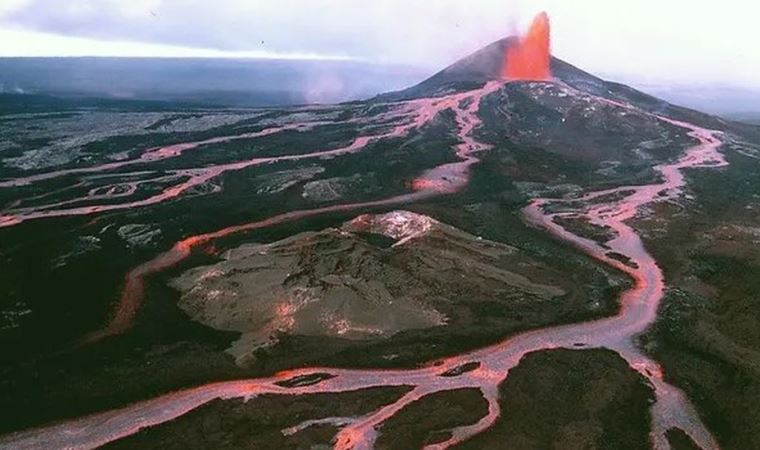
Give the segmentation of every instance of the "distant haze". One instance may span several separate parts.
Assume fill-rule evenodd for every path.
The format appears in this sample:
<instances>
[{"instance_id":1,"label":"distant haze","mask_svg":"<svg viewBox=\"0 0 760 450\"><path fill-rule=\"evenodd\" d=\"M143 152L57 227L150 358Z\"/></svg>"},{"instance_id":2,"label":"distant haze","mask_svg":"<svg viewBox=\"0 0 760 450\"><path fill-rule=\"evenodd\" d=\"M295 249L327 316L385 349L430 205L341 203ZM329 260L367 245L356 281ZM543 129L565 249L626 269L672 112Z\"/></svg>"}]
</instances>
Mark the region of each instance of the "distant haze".
<instances>
[{"instance_id":1,"label":"distant haze","mask_svg":"<svg viewBox=\"0 0 760 450\"><path fill-rule=\"evenodd\" d=\"M319 103L333 103L371 97L377 94L406 87L419 81L424 75L402 66L373 64L357 61L331 60L327 61L305 60L188 58L115 58L107 57L47 58L0 58L0 94L38 94L65 97L171 101L214 106L271 106Z\"/></svg>"}]
</instances>

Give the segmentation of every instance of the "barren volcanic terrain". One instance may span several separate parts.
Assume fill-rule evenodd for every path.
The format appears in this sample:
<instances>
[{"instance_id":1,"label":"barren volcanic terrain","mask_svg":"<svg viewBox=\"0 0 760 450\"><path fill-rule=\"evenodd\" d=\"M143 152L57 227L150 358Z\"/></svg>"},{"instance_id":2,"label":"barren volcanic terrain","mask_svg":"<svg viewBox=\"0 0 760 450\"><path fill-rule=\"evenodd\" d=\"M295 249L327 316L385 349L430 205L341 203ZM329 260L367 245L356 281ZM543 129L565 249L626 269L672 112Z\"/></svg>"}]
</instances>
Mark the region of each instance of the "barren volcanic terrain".
<instances>
[{"instance_id":1,"label":"barren volcanic terrain","mask_svg":"<svg viewBox=\"0 0 760 450\"><path fill-rule=\"evenodd\" d=\"M758 257L760 188L760 129L674 106L623 85L602 80L548 54L548 21L540 15L527 37L502 39L455 63L416 86L363 101L333 105L243 109L178 107L170 112L132 103L96 108L52 104L44 111L13 110L0 115L0 336L4 351L0 379L2 448L338 448L670 448L760 448L760 359Z\"/></svg>"}]
</instances>

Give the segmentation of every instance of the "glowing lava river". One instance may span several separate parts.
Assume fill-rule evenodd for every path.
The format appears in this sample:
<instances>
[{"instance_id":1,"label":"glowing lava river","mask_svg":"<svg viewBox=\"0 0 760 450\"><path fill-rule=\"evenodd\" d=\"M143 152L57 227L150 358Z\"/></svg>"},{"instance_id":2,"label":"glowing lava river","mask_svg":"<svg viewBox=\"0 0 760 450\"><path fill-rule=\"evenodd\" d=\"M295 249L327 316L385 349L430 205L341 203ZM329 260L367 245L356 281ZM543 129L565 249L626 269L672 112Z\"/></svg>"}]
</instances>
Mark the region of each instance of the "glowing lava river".
<instances>
[{"instance_id":1,"label":"glowing lava river","mask_svg":"<svg viewBox=\"0 0 760 450\"><path fill-rule=\"evenodd\" d=\"M590 193L571 199L535 199L523 210L526 220L631 277L635 283L622 296L618 313L614 316L594 321L533 330L512 336L494 345L434 362L418 368L398 370L358 370L321 367L304 368L283 372L270 377L208 384L168 394L122 408L47 427L23 431L0 438L0 446L6 448L92 448L134 434L143 428L165 423L215 399L250 398L264 394L295 395L344 392L375 387L406 386L412 389L394 402L362 417L342 420L342 427L335 440L335 449L364 449L372 447L381 424L409 404L429 394L465 388L478 388L489 404L488 413L475 424L452 429L449 440L427 448L448 448L489 428L499 418L498 387L526 353L555 348L609 348L620 354L632 368L648 379L654 389L656 402L652 405L652 446L657 449L670 448L664 433L671 428L680 428L705 450L719 447L683 393L665 381L660 366L636 347L635 338L653 323L664 292L663 274L635 231L626 221L633 218L644 205L677 197L685 183L683 169L727 165L717 148L721 145L716 133L691 124L657 116L661 120L686 129L697 142L676 161L656 167L662 178L656 184L623 187ZM392 130L387 136L400 134L431 119L439 112L449 108L454 112L459 131L460 144L457 153L462 160L430 170L413 183L416 192L380 200L284 213L262 221L240 225L184 239L167 252L132 270L128 275L119 307L110 326L88 339L124 332L129 326L142 298L142 284L146 276L173 266L188 256L194 247L224 236L328 212L398 204L456 191L466 185L470 166L478 160L472 155L489 147L473 139L471 133L480 123L477 114L481 97L501 88L502 82L492 82L477 90L436 99L415 100L411 103L416 115L414 122ZM615 231L614 238L602 244L574 234L553 220L563 216L582 218ZM358 150L370 138L360 138L347 152ZM552 212L555 205L563 205L562 212ZM16 222L32 217L15 217ZM6 217L6 226L13 220Z\"/></svg>"}]
</instances>

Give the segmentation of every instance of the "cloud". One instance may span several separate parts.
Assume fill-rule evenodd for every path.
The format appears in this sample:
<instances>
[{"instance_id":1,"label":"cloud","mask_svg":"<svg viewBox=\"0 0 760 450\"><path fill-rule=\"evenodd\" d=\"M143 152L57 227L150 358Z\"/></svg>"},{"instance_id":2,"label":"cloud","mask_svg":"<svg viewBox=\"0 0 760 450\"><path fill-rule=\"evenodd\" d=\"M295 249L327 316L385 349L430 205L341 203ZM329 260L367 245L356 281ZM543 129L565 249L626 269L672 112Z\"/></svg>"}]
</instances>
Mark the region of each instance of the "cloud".
<instances>
[{"instance_id":1,"label":"cloud","mask_svg":"<svg viewBox=\"0 0 760 450\"><path fill-rule=\"evenodd\" d=\"M29 0L4 0L0 5L0 19L12 12L16 10L20 9L30 2Z\"/></svg>"},{"instance_id":2,"label":"cloud","mask_svg":"<svg viewBox=\"0 0 760 450\"><path fill-rule=\"evenodd\" d=\"M0 57L35 57L100 56L138 57L152 57L175 58L182 57L235 58L284 59L315 60L342 60L347 58L338 56L303 52L276 52L264 50L240 51L228 51L213 49L117 40L101 40L93 38L74 37L41 32L15 29L0 29ZM18 46L21 41L24 47Z\"/></svg>"},{"instance_id":3,"label":"cloud","mask_svg":"<svg viewBox=\"0 0 760 450\"><path fill-rule=\"evenodd\" d=\"M300 52L341 56L385 62L390 61L436 66L503 35L503 22L486 34L480 30L483 12L459 0L440 0L431 7L431 2L420 0L367 2L342 0L258 0L254 2L230 0L201 1L151 0L131 1L103 0L96 2L85 0L60 0L53 9L48 0L29 0L21 7L10 11L2 21L5 25L49 33L105 40L125 40L231 51L249 51L264 50L287 53ZM493 1L488 9L497 9L505 21L510 7L496 5L509 3ZM439 44L448 40L447 48Z\"/></svg>"},{"instance_id":4,"label":"cloud","mask_svg":"<svg viewBox=\"0 0 760 450\"><path fill-rule=\"evenodd\" d=\"M754 74L760 72L760 54L754 47L760 40L760 29L752 23L760 14L760 4L743 0L724 0L720 2L696 2L692 0L642 0L622 3L605 0L484 0L478 1L430 0L212 0L57 0L52 8L50 0L2 0L0 11L0 28L31 31L103 41L131 42L185 48L211 49L222 52L263 52L271 55L305 54L409 64L432 69L438 68L524 25L538 11L546 9L552 18L554 54L586 69L618 77L714 82L719 81L760 85ZM23 53L24 42L16 42L16 49Z\"/></svg>"}]
</instances>

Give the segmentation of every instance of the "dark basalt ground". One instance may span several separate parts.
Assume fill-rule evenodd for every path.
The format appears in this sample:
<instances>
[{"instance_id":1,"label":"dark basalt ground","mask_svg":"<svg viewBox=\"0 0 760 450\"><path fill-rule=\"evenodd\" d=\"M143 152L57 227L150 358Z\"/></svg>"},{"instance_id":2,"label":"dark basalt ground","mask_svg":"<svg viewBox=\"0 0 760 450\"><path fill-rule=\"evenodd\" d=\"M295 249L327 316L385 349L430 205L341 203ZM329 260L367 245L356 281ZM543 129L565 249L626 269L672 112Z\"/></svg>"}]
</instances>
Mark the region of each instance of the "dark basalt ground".
<instances>
[{"instance_id":1,"label":"dark basalt ground","mask_svg":"<svg viewBox=\"0 0 760 450\"><path fill-rule=\"evenodd\" d=\"M165 392L210 381L260 375L296 366L311 365L381 367L408 366L495 342L506 334L547 324L578 321L610 314L622 285L613 288L608 281L609 272L584 256L524 224L518 213L523 197L507 183L494 183L495 175L484 166L476 170L470 187L461 193L442 200L407 206L412 210L429 215L483 237L515 246L523 254L560 273L570 287L567 298L559 298L554 306L537 310L526 304L521 315L487 304L473 310L469 324L456 332L445 328L405 332L387 339L352 342L340 339L296 336L284 336L277 346L258 354L256 367L245 370L238 368L224 350L237 338L237 334L216 332L193 322L177 307L178 293L166 286L167 281L185 269L215 261L201 253L174 270L151 279L143 308L137 318L136 326L123 336L108 339L94 346L4 365L2 380L4 399L18 412L1 425L11 430L124 405ZM245 237L225 240L225 245L232 246L246 240L273 241L303 230L337 226L354 215L330 215L293 224L286 224ZM123 255L137 259L133 254L147 254L147 250L135 249ZM73 312L77 304L51 304ZM497 325L485 328L479 319ZM95 282L106 284L104 279L86 278ZM45 289L55 292L54 286L40 285ZM19 228L37 225L33 221ZM117 287L120 282L117 275L113 282ZM396 355L392 360L384 355Z\"/></svg>"},{"instance_id":2,"label":"dark basalt ground","mask_svg":"<svg viewBox=\"0 0 760 450\"><path fill-rule=\"evenodd\" d=\"M613 352L605 350L553 350L528 354L510 374L506 381L500 386L500 399L502 415L493 428L459 446L464 449L504 449L517 450L560 449L641 449L649 447L649 405L652 398L651 390L641 376L631 371L626 362Z\"/></svg>"},{"instance_id":3,"label":"dark basalt ground","mask_svg":"<svg viewBox=\"0 0 760 450\"><path fill-rule=\"evenodd\" d=\"M263 396L250 400L214 401L171 422L144 430L132 436L102 447L108 449L156 448L181 450L198 449L234 449L249 448L308 449L331 448L331 442L338 429L336 425L327 423L312 425L291 435L282 432L287 428L296 426L304 422L328 417L357 418L399 398L407 389L403 387L370 389L338 394L317 394L301 396Z\"/></svg>"},{"instance_id":4,"label":"dark basalt ground","mask_svg":"<svg viewBox=\"0 0 760 450\"><path fill-rule=\"evenodd\" d=\"M643 378L629 369L625 361L609 350L553 350L528 354L500 387L502 415L492 429L456 447L470 449L640 449L649 446L649 421L648 408L653 395ZM263 396L252 400L214 401L166 424L150 428L104 447L109 449L144 448L196 449L207 448L275 448L298 449L330 447L338 428L331 424L316 424L290 435L282 431L309 420L358 417L398 398L405 392L405 387L394 388L371 389L339 394L318 394L302 396ZM416 448L443 441L449 437L447 430L453 427L473 424L487 413L487 403L476 389L462 389L433 394L411 403L380 426L374 448L387 450ZM689 439L678 430L672 430L668 436L677 448L688 449Z\"/></svg>"},{"instance_id":5,"label":"dark basalt ground","mask_svg":"<svg viewBox=\"0 0 760 450\"><path fill-rule=\"evenodd\" d=\"M432 394L410 404L383 424L378 430L380 434L376 442L376 449L381 450L401 450L411 448L422 448L426 445L442 442L450 437L450 433L446 431L458 426L472 425L488 413L488 403L477 389L462 389Z\"/></svg>"},{"instance_id":6,"label":"dark basalt ground","mask_svg":"<svg viewBox=\"0 0 760 450\"><path fill-rule=\"evenodd\" d=\"M386 197L408 191L408 182L428 168L454 160L453 118L446 112L425 127L404 138L373 142L359 153L326 160L280 163L227 173L213 181L223 189L215 194L196 192L151 207L107 213L96 216L33 221L0 230L0 256L4 269L0 274L5 325L0 337L4 349L1 383L3 403L18 412L0 426L6 431L119 406L171 390L213 380L259 375L303 364L376 367L407 366L491 343L520 330L553 324L573 322L611 314L621 285L610 285L608 270L523 223L518 212L528 199L512 182L562 183L561 178L580 181L587 172L581 161L511 142L505 134L492 134L493 149L480 155L483 162L474 168L469 186L458 194L403 207L429 215L472 234L516 247L520 254L549 268L544 275L536 274L535 282L542 283L541 277L563 274L567 296L538 309L523 301L524 311L506 310L497 302L481 302L463 308L469 316L466 327L407 331L386 339L348 342L344 339L290 336L258 356L255 369L238 370L223 351L236 336L211 330L191 322L176 306L177 294L166 286L167 281L190 267L216 262L216 257L199 252L176 268L149 279L145 301L132 331L83 349L76 346L76 338L103 325L118 297L125 273L185 236L264 218L283 211ZM176 135L164 129L136 137L140 144L128 139L94 150L93 159L77 163L90 166L114 153L127 152L134 156L138 150L180 140L221 136L262 129L255 120L278 120L294 111L258 111L263 119L246 119L194 135ZM232 248L245 242L270 242L301 232L335 226L363 211L326 215L215 241L216 249ZM304 183L371 173L340 198L318 203L302 196ZM190 151L181 157L136 170L164 170L213 158L222 163L246 150L242 143L233 143L229 155L225 144ZM16 199L67 187L76 181L70 176L2 191L4 205ZM386 109L381 106L348 105L340 108L325 108L308 114L369 120ZM146 224L161 233L144 245L131 245L117 230L136 224ZM282 173L316 166L325 169L280 190ZM281 137L251 142L250 155L283 145ZM308 142L308 133L290 133L295 154ZM345 139L336 129L331 138L320 141L331 149L345 144ZM73 197L75 193L63 190L61 200ZM355 133L355 128L347 124L346 133ZM621 182L615 174L607 182ZM18 176L12 170L2 177ZM56 196L36 202L59 200Z\"/></svg>"},{"instance_id":7,"label":"dark basalt ground","mask_svg":"<svg viewBox=\"0 0 760 450\"><path fill-rule=\"evenodd\" d=\"M698 171L690 174L690 184L694 198L682 205L658 207L652 215L636 224L648 235L648 245L664 269L671 289L664 301L660 319L648 337L648 347L653 355L662 362L666 372L675 384L681 386L692 399L721 444L726 449L756 448L760 446L760 411L757 407L760 401L760 309L760 253L757 246L760 241L760 161L740 154L728 153L730 165L722 172Z\"/></svg>"}]
</instances>

